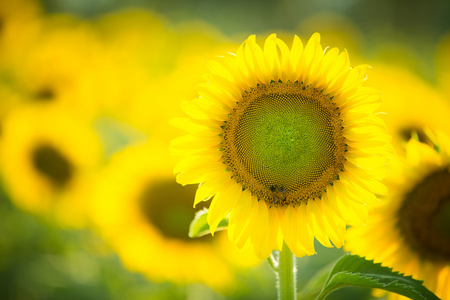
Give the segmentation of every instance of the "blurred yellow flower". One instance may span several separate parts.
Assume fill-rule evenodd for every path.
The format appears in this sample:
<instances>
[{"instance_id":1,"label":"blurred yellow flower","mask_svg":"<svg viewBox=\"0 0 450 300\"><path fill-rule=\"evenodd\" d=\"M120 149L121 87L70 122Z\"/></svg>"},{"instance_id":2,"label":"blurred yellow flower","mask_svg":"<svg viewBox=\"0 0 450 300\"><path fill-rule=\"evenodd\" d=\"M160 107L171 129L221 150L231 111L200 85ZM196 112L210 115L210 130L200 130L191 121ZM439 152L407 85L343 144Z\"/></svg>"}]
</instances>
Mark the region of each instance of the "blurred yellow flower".
<instances>
[{"instance_id":1,"label":"blurred yellow flower","mask_svg":"<svg viewBox=\"0 0 450 300\"><path fill-rule=\"evenodd\" d=\"M92 81L98 87L102 87L101 92L96 94L96 101L102 108L104 113L134 125L139 125L139 115L134 115L136 106L151 99L151 103L164 102L160 99L156 99L152 90L158 86L153 83L163 78L175 67L173 57L178 50L174 43L177 39L175 34L161 17L144 10L133 9L107 14L94 23L95 34L102 46L101 57L97 57L96 65L93 69L95 76ZM157 107L152 110L158 111ZM148 123L147 117L144 122ZM156 117L161 116L157 113Z\"/></svg>"},{"instance_id":2,"label":"blurred yellow flower","mask_svg":"<svg viewBox=\"0 0 450 300\"><path fill-rule=\"evenodd\" d=\"M375 87L383 91L383 100L380 110L387 113L383 118L386 123L387 130L392 135L393 139L392 143L397 151L402 152L406 143L410 138L413 131L417 132L422 140L426 139L422 128L426 127L435 128L450 132L450 122L447 121L450 114L450 102L439 91L410 71L404 68L393 65L385 65L381 63L374 63L375 68L370 74L370 85Z\"/></svg>"},{"instance_id":3,"label":"blurred yellow flower","mask_svg":"<svg viewBox=\"0 0 450 300\"><path fill-rule=\"evenodd\" d=\"M95 23L95 29L100 39L106 46L104 55L117 61L110 61L114 64L120 65L125 67L139 64L143 71L145 71L151 79L156 79L169 72L176 66L173 57L180 50L174 45L178 44L177 37L177 33L171 25L161 16L147 10L139 9L128 9L117 12L108 14L104 16Z\"/></svg>"},{"instance_id":4,"label":"blurred yellow flower","mask_svg":"<svg viewBox=\"0 0 450 300\"><path fill-rule=\"evenodd\" d=\"M25 101L42 102L53 102L68 109L73 113L83 115L96 113L99 106L99 99L102 93L107 87L98 84L97 79L98 73L93 72L98 66L101 56L101 44L97 41L90 25L72 17L61 15L55 15L46 19L42 26L43 30L33 48L23 54L21 61L16 64L15 76L13 84L17 88L18 97Z\"/></svg>"},{"instance_id":5,"label":"blurred yellow flower","mask_svg":"<svg viewBox=\"0 0 450 300\"><path fill-rule=\"evenodd\" d=\"M0 145L0 167L5 187L13 202L19 206L33 212L53 216L61 225L76 226L86 225L85 204L90 185L89 177L98 165L101 155L101 148L97 137L88 124L76 119L66 111L49 105L25 106L12 112L5 120L2 126L2 135Z\"/></svg>"},{"instance_id":6,"label":"blurred yellow flower","mask_svg":"<svg viewBox=\"0 0 450 300\"><path fill-rule=\"evenodd\" d=\"M197 282L204 283L214 288L222 290L233 284L233 273L229 264L230 260L224 253L237 252L223 242L225 235L216 239L205 237L193 239L188 238L189 226L194 217L195 212L189 199L195 194L195 187L182 187L175 182L172 173L174 163L164 145L154 142L130 147L114 155L109 165L99 174L96 191L93 195L91 215L101 234L116 250L126 267L133 271L141 272L154 281L171 281L182 284ZM234 259L232 263L241 263L244 259L248 265L258 262L255 256L241 251L238 255L241 259Z\"/></svg>"},{"instance_id":7,"label":"blurred yellow flower","mask_svg":"<svg viewBox=\"0 0 450 300\"><path fill-rule=\"evenodd\" d=\"M17 95L17 88L15 83L19 64L24 54L32 49L32 45L36 40L41 28L41 23L40 6L37 1L29 0L19 0L15 1L0 1L0 100L0 121L21 101Z\"/></svg>"},{"instance_id":8,"label":"blurred yellow flower","mask_svg":"<svg viewBox=\"0 0 450 300\"><path fill-rule=\"evenodd\" d=\"M392 164L392 172L385 180L391 194L376 207L369 209L369 216L367 226L355 227L348 230L346 249L351 252L382 263L383 265L393 267L394 270L424 281L425 286L436 294L440 299L450 299L450 180L450 139L442 133L429 136L437 146L425 144L411 138L406 147L406 157L401 157ZM397 299L398 295L391 294L390 298Z\"/></svg>"},{"instance_id":9,"label":"blurred yellow flower","mask_svg":"<svg viewBox=\"0 0 450 300\"><path fill-rule=\"evenodd\" d=\"M256 44L254 36L249 37L234 55L230 54L209 62L209 73L203 78L208 82L198 87L200 97L182 106L191 118L178 119L173 123L190 134L172 141L172 153L185 156L176 166L177 181L182 184L201 184L196 192L195 205L213 197L209 207L208 220L213 233L221 220L229 214L229 236L240 248L250 241L258 257L267 258L273 249L281 249L283 239L296 256L314 255L314 236L326 246L342 247L346 224L364 223L366 218L366 203L377 202L377 195L385 195L387 190L380 180L385 174L389 154L392 150L382 122L374 113L379 105L381 94L375 89L362 86L368 66L363 65L351 68L347 53L334 48L323 53L319 34L314 34L305 47L296 35L290 50L284 42L272 35L267 38L263 50Z\"/></svg>"},{"instance_id":10,"label":"blurred yellow flower","mask_svg":"<svg viewBox=\"0 0 450 300\"><path fill-rule=\"evenodd\" d=\"M208 71L204 63L209 58L225 51L233 44L209 25L201 22L185 22L181 24L169 26L165 20L159 16L138 10L130 10L104 18L98 25L100 34L103 38L106 50L105 66L106 72L99 78L100 82L106 81L110 87L100 96L109 107L114 116L129 123L147 133L153 138L169 140L174 138L174 131L168 123L171 118L181 116L182 112L179 105L182 100L189 100L196 96L192 87L201 83L201 76ZM154 112L151 123L148 117L149 111ZM154 124L161 124L157 128Z\"/></svg>"}]
</instances>

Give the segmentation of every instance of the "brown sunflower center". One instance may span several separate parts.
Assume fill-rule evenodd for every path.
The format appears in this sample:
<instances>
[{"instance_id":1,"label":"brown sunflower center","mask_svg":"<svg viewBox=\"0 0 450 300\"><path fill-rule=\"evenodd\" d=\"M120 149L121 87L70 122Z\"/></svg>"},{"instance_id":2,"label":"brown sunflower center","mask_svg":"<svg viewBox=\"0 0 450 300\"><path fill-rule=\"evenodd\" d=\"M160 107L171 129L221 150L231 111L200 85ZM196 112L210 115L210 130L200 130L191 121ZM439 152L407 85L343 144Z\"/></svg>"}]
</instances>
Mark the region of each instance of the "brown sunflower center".
<instances>
[{"instance_id":1,"label":"brown sunflower center","mask_svg":"<svg viewBox=\"0 0 450 300\"><path fill-rule=\"evenodd\" d=\"M406 194L399 212L399 216L398 225L407 243L422 256L431 260L439 260L450 261L450 174L448 169L444 169L433 173L427 177L410 192Z\"/></svg>"},{"instance_id":2,"label":"brown sunflower center","mask_svg":"<svg viewBox=\"0 0 450 300\"><path fill-rule=\"evenodd\" d=\"M161 232L164 236L172 238L192 241L188 235L190 223L194 218L195 214L191 200L194 197L197 187L192 185L185 186L181 186L171 179L163 180L149 182L144 188L138 200L140 204L142 212L146 219ZM200 209L207 206L201 203L195 207ZM208 238L195 239L198 240L204 240Z\"/></svg>"},{"instance_id":3,"label":"brown sunflower center","mask_svg":"<svg viewBox=\"0 0 450 300\"><path fill-rule=\"evenodd\" d=\"M69 160L60 152L56 148L51 145L47 144L43 144L38 146L33 150L32 155L32 162L36 170L44 176L48 178L55 187L64 187L70 180L73 176L73 167Z\"/></svg>"},{"instance_id":4,"label":"brown sunflower center","mask_svg":"<svg viewBox=\"0 0 450 300\"><path fill-rule=\"evenodd\" d=\"M35 94L35 99L38 101L43 101L43 102L47 101L51 101L55 99L56 95L55 96L55 92L52 88L48 87L45 87L41 89Z\"/></svg>"},{"instance_id":5,"label":"brown sunflower center","mask_svg":"<svg viewBox=\"0 0 450 300\"><path fill-rule=\"evenodd\" d=\"M346 148L338 107L333 103L331 98L314 88L298 83L273 83L269 85L260 85L243 95L243 99L233 111L224 125L223 140L221 146L228 169L236 180L260 199L264 200L270 205L281 205L298 204L321 196L327 185L336 180L345 160L344 155Z\"/></svg>"}]
</instances>

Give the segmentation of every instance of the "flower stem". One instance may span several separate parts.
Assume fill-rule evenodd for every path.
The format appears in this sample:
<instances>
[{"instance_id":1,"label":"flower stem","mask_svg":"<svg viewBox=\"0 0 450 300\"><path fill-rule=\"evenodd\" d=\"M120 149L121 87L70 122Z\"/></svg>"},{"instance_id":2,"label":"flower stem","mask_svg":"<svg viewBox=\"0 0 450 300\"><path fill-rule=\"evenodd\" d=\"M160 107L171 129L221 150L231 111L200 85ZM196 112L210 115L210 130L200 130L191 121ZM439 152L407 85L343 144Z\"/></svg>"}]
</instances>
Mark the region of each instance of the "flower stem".
<instances>
[{"instance_id":1,"label":"flower stem","mask_svg":"<svg viewBox=\"0 0 450 300\"><path fill-rule=\"evenodd\" d=\"M295 257L289 247L284 242L283 248L279 255L278 276L278 300L296 300L296 278L295 261Z\"/></svg>"},{"instance_id":2,"label":"flower stem","mask_svg":"<svg viewBox=\"0 0 450 300\"><path fill-rule=\"evenodd\" d=\"M275 258L273 253L267 258L269 265L274 272L277 273L278 273L278 260Z\"/></svg>"}]
</instances>

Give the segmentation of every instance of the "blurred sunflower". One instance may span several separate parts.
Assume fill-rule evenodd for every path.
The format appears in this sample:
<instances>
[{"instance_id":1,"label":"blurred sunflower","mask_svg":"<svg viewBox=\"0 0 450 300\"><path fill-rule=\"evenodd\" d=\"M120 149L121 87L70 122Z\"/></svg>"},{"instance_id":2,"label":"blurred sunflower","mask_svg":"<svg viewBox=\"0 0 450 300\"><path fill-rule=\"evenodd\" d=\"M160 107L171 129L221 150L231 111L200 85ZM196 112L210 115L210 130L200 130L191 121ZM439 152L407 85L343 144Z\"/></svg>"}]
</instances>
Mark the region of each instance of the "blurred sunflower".
<instances>
[{"instance_id":1,"label":"blurred sunflower","mask_svg":"<svg viewBox=\"0 0 450 300\"><path fill-rule=\"evenodd\" d=\"M16 1L1 1L0 4L0 100L0 121L11 110L21 102L17 94L15 83L16 73L18 68L18 64L22 59L24 54L31 49L31 45L35 42L40 31L42 21L40 12L41 8L37 1L29 0L18 0Z\"/></svg>"},{"instance_id":2,"label":"blurred sunflower","mask_svg":"<svg viewBox=\"0 0 450 300\"><path fill-rule=\"evenodd\" d=\"M392 143L397 151L403 152L404 146L410 138L412 132L416 132L421 141L426 142L427 138L422 129L426 127L435 128L440 128L446 132L450 132L450 122L447 121L450 114L450 104L443 95L429 84L407 69L399 66L392 65L376 64L376 69L371 74L371 85L383 91L383 96L384 100L380 108L386 114L385 120L388 132L392 135L393 139Z\"/></svg>"},{"instance_id":3,"label":"blurred sunflower","mask_svg":"<svg viewBox=\"0 0 450 300\"><path fill-rule=\"evenodd\" d=\"M92 202L92 217L104 238L112 244L127 268L144 274L154 281L171 281L183 284L197 282L201 282L218 289L223 289L232 283L232 271L224 254L231 248L222 242L226 236L216 239L205 237L194 239L188 237L189 226L195 213L189 200L195 193L195 187L182 187L175 182L172 174L173 162L166 148L155 142L148 144L130 147L112 157L111 162L100 175ZM255 263L259 261L255 256L239 252L241 258L233 261L235 263Z\"/></svg>"},{"instance_id":4,"label":"blurred sunflower","mask_svg":"<svg viewBox=\"0 0 450 300\"><path fill-rule=\"evenodd\" d=\"M406 157L402 157L393 165L391 174L386 178L386 184L389 188L390 195L377 206L369 210L369 220L366 226L354 227L348 230L346 249L351 252L391 267L396 271L410 275L417 279L424 280L424 285L442 299L450 299L450 160L450 138L439 132L436 136L428 135L434 143L434 147L411 138L406 147ZM396 299L399 295L391 294L391 298Z\"/></svg>"},{"instance_id":5,"label":"blurred sunflower","mask_svg":"<svg viewBox=\"0 0 450 300\"><path fill-rule=\"evenodd\" d=\"M14 51L14 57L2 57L3 64L0 68L0 94L4 100L1 105L8 108L1 112L6 115L10 110L21 104L30 102L53 103L63 106L80 115L84 115L97 113L99 105L97 100L100 96L99 90L105 90L108 85L100 86L96 80L99 75L96 70L100 68L101 46L93 33L90 25L75 18L62 15L54 15L41 20L39 24L39 30L35 33L34 40L29 42L28 47L23 47L18 51ZM16 42L11 40L12 45Z\"/></svg>"},{"instance_id":6,"label":"blurred sunflower","mask_svg":"<svg viewBox=\"0 0 450 300\"><path fill-rule=\"evenodd\" d=\"M5 187L14 202L19 206L33 212L54 216L62 225L79 226L84 225L85 219L85 200L89 185L89 176L98 164L101 156L101 147L96 135L89 126L65 111L53 106L26 106L16 110L6 118L2 128L2 134L0 154L0 167Z\"/></svg>"},{"instance_id":7,"label":"blurred sunflower","mask_svg":"<svg viewBox=\"0 0 450 300\"><path fill-rule=\"evenodd\" d=\"M167 123L172 117L183 115L178 103L182 99L190 99L195 96L191 88L201 83L200 78L207 70L203 62L208 58L229 49L231 42L210 25L200 22L186 22L176 25L169 25L167 21L160 16L139 10L128 10L119 14L113 14L102 19L98 24L98 30L103 42L106 46L104 54L106 73L99 77L99 81L107 83L116 82L99 96L115 117L135 126L155 138L169 140L176 137L163 129L172 127ZM148 111L157 111L153 118L153 122L148 122ZM162 124L156 130L154 123ZM172 88L175 81L178 88ZM124 77L124 73L129 75Z\"/></svg>"},{"instance_id":8,"label":"blurred sunflower","mask_svg":"<svg viewBox=\"0 0 450 300\"><path fill-rule=\"evenodd\" d=\"M24 53L21 61L17 63L13 85L16 87L18 95L22 100L30 102L51 102L63 106L80 115L93 114L97 112L98 106L99 89L107 87L99 85L95 80L98 75L95 71L101 56L101 45L96 39L90 24L69 16L57 15L45 19L39 39L28 52Z\"/></svg>"},{"instance_id":9,"label":"blurred sunflower","mask_svg":"<svg viewBox=\"0 0 450 300\"><path fill-rule=\"evenodd\" d=\"M190 118L176 119L173 123L190 134L172 141L172 152L185 157L176 166L177 181L183 185L201 183L197 190L194 203L198 204L213 197L208 214L208 222L213 233L221 220L229 214L229 236L240 248L249 240L260 258L268 257L273 249L282 249L283 239L296 256L314 255L314 236L324 245L342 247L346 224L364 223L366 219L366 203L377 202L377 196L386 194L387 190L380 180L385 174L387 160L392 148L389 144L390 137L384 132L384 124L374 113L380 103L381 93L375 89L362 86L368 65L350 67L347 51L340 53L337 47L324 52L320 43L320 34L314 34L304 48L300 38L295 37L291 49L273 34L267 38L263 50L256 44L254 36L250 36L237 51L236 55L230 54L209 62L209 74L204 77L207 82L198 87L200 97L183 105Z\"/></svg>"},{"instance_id":10,"label":"blurred sunflower","mask_svg":"<svg viewBox=\"0 0 450 300\"><path fill-rule=\"evenodd\" d=\"M94 26L95 32L102 46L102 54L96 61L97 66L95 80L96 85L105 86L95 100L101 105L104 113L134 125L138 124L139 116L134 115L135 111L140 111L134 107L151 98L153 104L158 102L151 90L158 86L151 84L164 77L174 68L173 58L178 48L174 44L177 39L175 34L161 17L147 11L136 9L129 9L123 11L107 14L95 22ZM148 123L147 116L144 123Z\"/></svg>"}]
</instances>

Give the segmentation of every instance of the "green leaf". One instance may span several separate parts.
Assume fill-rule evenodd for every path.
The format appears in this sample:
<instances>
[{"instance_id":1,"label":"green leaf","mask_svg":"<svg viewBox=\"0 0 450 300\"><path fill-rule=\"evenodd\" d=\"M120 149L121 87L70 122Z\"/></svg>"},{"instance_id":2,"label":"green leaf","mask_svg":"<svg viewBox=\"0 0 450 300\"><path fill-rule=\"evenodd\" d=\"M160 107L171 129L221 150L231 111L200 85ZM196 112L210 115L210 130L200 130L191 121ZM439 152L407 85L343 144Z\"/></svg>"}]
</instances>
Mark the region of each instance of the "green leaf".
<instances>
[{"instance_id":1,"label":"green leaf","mask_svg":"<svg viewBox=\"0 0 450 300\"><path fill-rule=\"evenodd\" d=\"M322 290L329 276L330 271L336 263L337 261L336 259L328 264L319 269L307 282L298 292L298 299L307 300L314 300L319 294Z\"/></svg>"},{"instance_id":2,"label":"green leaf","mask_svg":"<svg viewBox=\"0 0 450 300\"><path fill-rule=\"evenodd\" d=\"M189 232L189 237L192 238L200 237L211 233L209 225L207 221L207 215L208 209L205 208L197 212L193 220L190 225ZM228 225L228 219L224 218L226 219L221 220L216 230L216 232L222 230L227 229Z\"/></svg>"},{"instance_id":3,"label":"green leaf","mask_svg":"<svg viewBox=\"0 0 450 300\"><path fill-rule=\"evenodd\" d=\"M355 286L381 289L408 297L415 300L438 300L440 299L421 284L424 282L413 279L411 276L405 276L397 272L393 272L391 268L381 266L381 264L366 260L356 255L347 255L340 259L336 264L330 273L324 287L317 298L318 300L323 299L334 290L348 286Z\"/></svg>"}]
</instances>

